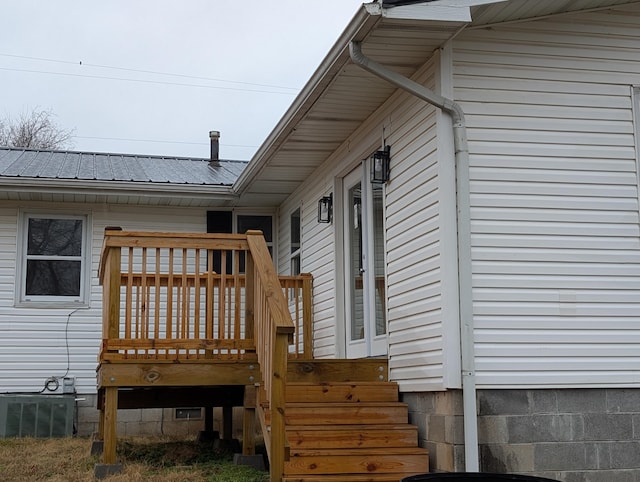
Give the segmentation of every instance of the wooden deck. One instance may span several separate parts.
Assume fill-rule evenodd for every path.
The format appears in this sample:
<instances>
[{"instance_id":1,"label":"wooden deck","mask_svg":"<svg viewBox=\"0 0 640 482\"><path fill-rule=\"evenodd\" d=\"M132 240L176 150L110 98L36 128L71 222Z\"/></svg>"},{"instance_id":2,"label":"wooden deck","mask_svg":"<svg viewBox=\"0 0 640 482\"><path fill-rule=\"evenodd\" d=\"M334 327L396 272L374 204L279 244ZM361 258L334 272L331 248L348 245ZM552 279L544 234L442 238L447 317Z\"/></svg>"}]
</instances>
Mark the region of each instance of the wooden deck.
<instances>
[{"instance_id":1,"label":"wooden deck","mask_svg":"<svg viewBox=\"0 0 640 482\"><path fill-rule=\"evenodd\" d=\"M128 232L107 228L99 272L103 291L103 337L97 372L100 418L98 437L103 441L103 464L116 464L117 409L193 406L223 407L224 436L231 436L231 408L243 406L243 454L255 453L255 420L260 422L269 458L271 480L357 480L358 464L368 449L366 473L377 473L375 480L391 479L397 475L424 472L429 459L406 426L406 407L398 402L397 388L387 383L387 360L314 360L312 350L312 279L310 275L278 277L261 233L251 231L244 235ZM334 466L315 470L321 449L336 459ZM397 448L400 462L384 463L381 450ZM365 429L363 446L352 447L346 440ZM328 440L343 440L336 446L327 446ZM389 418L387 427L374 422ZM337 402L335 397L349 401L346 406ZM334 450L349 450L339 457ZM337 424L327 424L329 420L343 420ZM212 428L212 420L206 420L205 426Z\"/></svg>"}]
</instances>

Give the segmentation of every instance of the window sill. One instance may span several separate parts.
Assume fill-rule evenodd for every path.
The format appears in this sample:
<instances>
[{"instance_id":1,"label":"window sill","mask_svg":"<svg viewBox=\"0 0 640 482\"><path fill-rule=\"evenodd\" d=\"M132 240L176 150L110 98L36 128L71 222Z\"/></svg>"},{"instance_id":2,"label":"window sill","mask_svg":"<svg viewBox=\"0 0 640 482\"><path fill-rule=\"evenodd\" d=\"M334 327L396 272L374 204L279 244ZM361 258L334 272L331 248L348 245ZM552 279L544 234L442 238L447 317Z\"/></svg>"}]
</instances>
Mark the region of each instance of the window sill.
<instances>
[{"instance_id":1,"label":"window sill","mask_svg":"<svg viewBox=\"0 0 640 482\"><path fill-rule=\"evenodd\" d=\"M75 309L90 308L90 304L88 302L80 301L73 301L69 300L59 301L52 300L34 301L28 300L30 301L19 301L14 304L15 308L49 309L68 309L70 308Z\"/></svg>"}]
</instances>

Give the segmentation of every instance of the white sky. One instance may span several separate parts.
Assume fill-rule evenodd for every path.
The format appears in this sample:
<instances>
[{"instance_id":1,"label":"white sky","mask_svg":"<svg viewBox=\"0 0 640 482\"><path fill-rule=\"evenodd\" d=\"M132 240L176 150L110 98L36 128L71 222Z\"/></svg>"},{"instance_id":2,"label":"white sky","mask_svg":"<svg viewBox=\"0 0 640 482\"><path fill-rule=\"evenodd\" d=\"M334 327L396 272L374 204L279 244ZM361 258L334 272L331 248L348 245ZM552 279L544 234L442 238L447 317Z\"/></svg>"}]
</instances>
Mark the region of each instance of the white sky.
<instances>
[{"instance_id":1,"label":"white sky","mask_svg":"<svg viewBox=\"0 0 640 482\"><path fill-rule=\"evenodd\" d=\"M35 109L52 110L58 125L66 129L75 129L74 150L204 157L209 155L209 130L221 130L220 155L223 159L249 159L271 131L357 11L363 0L280 0L273 2L244 0L0 0L0 118L16 118Z\"/></svg>"}]
</instances>

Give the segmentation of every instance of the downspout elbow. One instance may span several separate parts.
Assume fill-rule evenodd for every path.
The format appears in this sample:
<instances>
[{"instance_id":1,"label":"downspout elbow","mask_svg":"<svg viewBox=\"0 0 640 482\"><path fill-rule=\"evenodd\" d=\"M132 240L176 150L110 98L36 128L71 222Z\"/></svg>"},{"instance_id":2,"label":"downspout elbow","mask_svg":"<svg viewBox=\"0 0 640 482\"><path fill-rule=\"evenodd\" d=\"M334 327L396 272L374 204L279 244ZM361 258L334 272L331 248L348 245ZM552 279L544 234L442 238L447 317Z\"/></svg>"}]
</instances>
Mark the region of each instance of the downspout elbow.
<instances>
[{"instance_id":1,"label":"downspout elbow","mask_svg":"<svg viewBox=\"0 0 640 482\"><path fill-rule=\"evenodd\" d=\"M370 59L362 54L361 42L357 41L351 41L349 44L349 51L351 60L356 64L364 68L368 71L372 71L369 68Z\"/></svg>"}]
</instances>

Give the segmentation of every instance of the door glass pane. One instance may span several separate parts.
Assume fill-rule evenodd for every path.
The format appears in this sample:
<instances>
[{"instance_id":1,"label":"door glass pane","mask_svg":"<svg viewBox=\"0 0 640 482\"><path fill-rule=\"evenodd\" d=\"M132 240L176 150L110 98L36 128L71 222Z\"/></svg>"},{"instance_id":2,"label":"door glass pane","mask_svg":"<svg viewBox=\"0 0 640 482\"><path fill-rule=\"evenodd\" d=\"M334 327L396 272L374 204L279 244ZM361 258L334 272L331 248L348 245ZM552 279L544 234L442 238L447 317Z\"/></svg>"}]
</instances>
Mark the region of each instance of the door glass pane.
<instances>
[{"instance_id":1,"label":"door glass pane","mask_svg":"<svg viewBox=\"0 0 640 482\"><path fill-rule=\"evenodd\" d=\"M262 231L266 242L270 244L273 240L272 233L272 216L262 215L238 215L237 220L237 233L244 234L248 230L258 230Z\"/></svg>"},{"instance_id":2,"label":"door glass pane","mask_svg":"<svg viewBox=\"0 0 640 482\"><path fill-rule=\"evenodd\" d=\"M271 257L273 257L273 248L272 244L273 238L272 223L273 225L272 216L268 215L237 215L237 232L243 234L250 230L258 230L262 231L266 243ZM245 273L245 256L244 252L239 252L239 268L241 273ZM231 269L228 268L227 272L230 273Z\"/></svg>"},{"instance_id":3,"label":"door glass pane","mask_svg":"<svg viewBox=\"0 0 640 482\"><path fill-rule=\"evenodd\" d=\"M383 214L383 192L381 184L372 184L373 194L373 242L374 248L373 259L374 265L375 319L375 328L376 336L386 334L385 305L385 299L384 256L384 237Z\"/></svg>"},{"instance_id":4,"label":"door glass pane","mask_svg":"<svg viewBox=\"0 0 640 482\"><path fill-rule=\"evenodd\" d=\"M349 221L348 225L349 255L350 264L349 268L351 288L351 317L350 340L360 340L364 339L364 292L363 288L362 227L361 184L359 183L349 190L347 208Z\"/></svg>"},{"instance_id":5,"label":"door glass pane","mask_svg":"<svg viewBox=\"0 0 640 482\"><path fill-rule=\"evenodd\" d=\"M300 245L301 236L300 234L301 230L301 226L300 209L298 208L291 214L290 221L291 250L291 253L295 253L296 251L300 249L301 243Z\"/></svg>"}]
</instances>

